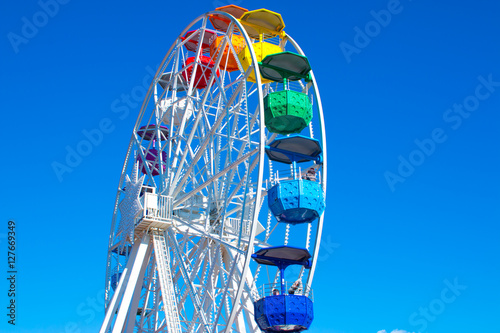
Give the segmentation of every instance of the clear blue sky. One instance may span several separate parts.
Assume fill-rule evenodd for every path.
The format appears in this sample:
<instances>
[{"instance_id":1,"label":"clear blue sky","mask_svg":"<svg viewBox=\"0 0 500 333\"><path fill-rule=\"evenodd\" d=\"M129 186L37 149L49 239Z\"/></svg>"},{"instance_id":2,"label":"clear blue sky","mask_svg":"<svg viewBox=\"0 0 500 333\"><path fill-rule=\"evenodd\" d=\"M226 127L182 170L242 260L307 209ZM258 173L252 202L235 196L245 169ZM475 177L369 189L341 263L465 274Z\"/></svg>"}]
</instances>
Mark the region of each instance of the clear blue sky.
<instances>
[{"instance_id":1,"label":"clear blue sky","mask_svg":"<svg viewBox=\"0 0 500 333\"><path fill-rule=\"evenodd\" d=\"M250 9L265 8L282 13L287 31L300 45L309 58L320 88L328 131L329 177L324 239L315 280L315 318L310 332L348 333L433 332L448 333L499 332L500 294L500 157L500 43L499 4L494 1L367 0L357 1L237 1L233 3ZM17 221L17 332L96 332L104 315L102 299L108 238L116 189L125 153L139 106L133 98L127 103L127 113L112 112L125 95L140 96L143 82L149 85L151 73L182 29L199 15L229 1L109 1L60 0L58 7L42 5L50 2L27 0L1 3L0 26L1 78L0 91L3 155L0 165L3 189L0 210L0 239L2 276L0 286L0 332L14 332L7 323L6 236L8 219ZM95 128L104 133L88 149L87 157L69 160L71 172L56 175L53 162L66 163L68 156Z\"/></svg>"}]
</instances>

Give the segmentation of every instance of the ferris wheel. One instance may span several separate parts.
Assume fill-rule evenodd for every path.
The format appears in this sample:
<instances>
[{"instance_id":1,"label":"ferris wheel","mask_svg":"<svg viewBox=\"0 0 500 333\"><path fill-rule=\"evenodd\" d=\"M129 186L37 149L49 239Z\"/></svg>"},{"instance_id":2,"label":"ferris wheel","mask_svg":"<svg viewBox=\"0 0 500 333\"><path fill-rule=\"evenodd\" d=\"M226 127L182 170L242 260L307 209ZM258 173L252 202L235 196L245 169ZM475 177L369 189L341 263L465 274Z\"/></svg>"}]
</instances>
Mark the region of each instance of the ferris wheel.
<instances>
[{"instance_id":1,"label":"ferris wheel","mask_svg":"<svg viewBox=\"0 0 500 333\"><path fill-rule=\"evenodd\" d=\"M259 332L298 332L308 329L313 317L313 293L311 288L320 244L325 204L326 178L326 139L320 95L309 61L295 41L283 31L285 26L280 14L264 9L250 11L231 4L201 15L185 28L169 49L152 82L137 119L128 148L117 192L110 235L106 275L106 314L100 332Z\"/></svg>"}]
</instances>

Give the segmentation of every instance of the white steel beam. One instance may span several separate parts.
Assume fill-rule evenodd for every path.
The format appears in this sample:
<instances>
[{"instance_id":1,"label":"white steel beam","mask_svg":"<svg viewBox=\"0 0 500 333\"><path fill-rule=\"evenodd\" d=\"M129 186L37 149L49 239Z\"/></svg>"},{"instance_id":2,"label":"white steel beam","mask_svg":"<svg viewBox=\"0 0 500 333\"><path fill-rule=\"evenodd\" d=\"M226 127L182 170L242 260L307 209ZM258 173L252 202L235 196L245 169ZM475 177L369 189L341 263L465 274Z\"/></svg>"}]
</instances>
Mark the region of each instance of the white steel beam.
<instances>
[{"instance_id":1,"label":"white steel beam","mask_svg":"<svg viewBox=\"0 0 500 333\"><path fill-rule=\"evenodd\" d=\"M133 258L129 259L127 266L131 263L131 267L127 284L121 301L113 328L112 333L122 333L124 329L131 310L131 303L137 284L140 279L140 272L144 273L143 267L147 266L152 248L150 240L150 236L145 234L138 246L137 255ZM130 319L135 321L136 313L133 313L133 318Z\"/></svg>"},{"instance_id":2,"label":"white steel beam","mask_svg":"<svg viewBox=\"0 0 500 333\"><path fill-rule=\"evenodd\" d=\"M139 278L136 283L134 292L129 311L129 316L126 330L123 332L129 333L133 333L136 322L136 317L138 309L139 302L142 292L143 278L145 275L146 270L149 263L153 247L149 246L139 274Z\"/></svg>"}]
</instances>

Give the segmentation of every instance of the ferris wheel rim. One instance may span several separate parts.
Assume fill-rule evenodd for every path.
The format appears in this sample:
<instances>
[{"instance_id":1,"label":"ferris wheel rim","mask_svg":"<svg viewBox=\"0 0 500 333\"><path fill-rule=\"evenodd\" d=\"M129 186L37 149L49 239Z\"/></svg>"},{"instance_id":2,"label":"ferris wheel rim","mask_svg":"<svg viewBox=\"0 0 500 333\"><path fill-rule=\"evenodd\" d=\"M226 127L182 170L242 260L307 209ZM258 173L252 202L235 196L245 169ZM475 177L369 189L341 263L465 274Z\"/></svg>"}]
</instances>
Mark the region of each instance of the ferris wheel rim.
<instances>
[{"instance_id":1,"label":"ferris wheel rim","mask_svg":"<svg viewBox=\"0 0 500 333\"><path fill-rule=\"evenodd\" d=\"M326 132L323 108L318 86L316 80L313 70L311 70L310 73L318 106L318 111L317 113L320 118L319 122L320 124L321 141L323 158L322 167L323 168L322 181L323 190L326 200L327 176L327 153ZM318 258L321 242L322 233L324 221L324 211L319 218L315 240L314 251L312 255L312 261L306 284L310 289L313 280ZM301 55L305 56L305 54L296 41L291 36L287 34L286 37Z\"/></svg>"}]
</instances>

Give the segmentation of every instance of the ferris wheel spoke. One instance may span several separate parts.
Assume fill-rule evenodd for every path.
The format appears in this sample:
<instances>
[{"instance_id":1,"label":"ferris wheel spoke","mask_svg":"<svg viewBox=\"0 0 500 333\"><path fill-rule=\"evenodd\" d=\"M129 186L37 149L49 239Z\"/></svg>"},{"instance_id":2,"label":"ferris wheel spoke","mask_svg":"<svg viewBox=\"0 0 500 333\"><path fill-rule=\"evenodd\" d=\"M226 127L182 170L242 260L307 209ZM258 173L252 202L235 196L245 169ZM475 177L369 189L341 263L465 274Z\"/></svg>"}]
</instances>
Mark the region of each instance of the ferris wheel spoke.
<instances>
[{"instance_id":1,"label":"ferris wheel spoke","mask_svg":"<svg viewBox=\"0 0 500 333\"><path fill-rule=\"evenodd\" d=\"M258 332L259 329L254 319L254 306L253 301L248 293L244 293L241 298L241 302L239 312L237 315L235 320L237 327L245 327L247 324L250 328L250 332Z\"/></svg>"},{"instance_id":2,"label":"ferris wheel spoke","mask_svg":"<svg viewBox=\"0 0 500 333\"><path fill-rule=\"evenodd\" d=\"M240 205L242 206L237 206L237 207L229 211L228 212L229 215L232 215L237 213L241 211L244 207L244 206ZM262 198L261 197L261 202L259 206L259 208L262 204L262 202L267 194L267 191L263 190L261 194ZM255 204L257 198L255 197L253 198L251 198L247 203L247 205L254 204Z\"/></svg>"},{"instance_id":3,"label":"ferris wheel spoke","mask_svg":"<svg viewBox=\"0 0 500 333\"><path fill-rule=\"evenodd\" d=\"M230 138L232 142L228 142L228 147L230 150L226 156L226 159L224 165L228 165L232 163L232 158L237 159L238 159L243 155L244 151L251 148L250 136L240 137L238 137L234 135ZM238 154L235 156L233 158L231 153L233 149ZM229 175L230 180L234 175L235 170L233 169L230 176ZM239 149L238 146L234 144L238 142L239 144ZM237 122L237 121L233 122L236 126Z\"/></svg>"},{"instance_id":4,"label":"ferris wheel spoke","mask_svg":"<svg viewBox=\"0 0 500 333\"><path fill-rule=\"evenodd\" d=\"M180 139L186 141L185 146L187 147L191 147L193 139L194 139L199 125L203 126L202 118L206 116L207 109L204 105L204 100L200 101L201 107L195 108L198 103L194 102L199 98L186 96L186 111L191 105L193 108L193 112L195 112L196 116L193 124L186 124L187 120L187 116L188 112L184 112L183 118L180 126L176 132L176 137ZM178 144L175 153L172 163L173 168L177 167L179 157L181 154L182 149L180 144ZM182 169L184 163L188 152L184 151L183 155L181 157L180 165L178 168L178 170ZM184 132L187 126L192 126L191 132L188 138L184 140ZM205 137L203 134L199 137Z\"/></svg>"},{"instance_id":5,"label":"ferris wheel spoke","mask_svg":"<svg viewBox=\"0 0 500 333\"><path fill-rule=\"evenodd\" d=\"M227 299L230 294L229 289L233 287L232 280L230 277L231 275L232 277L236 269L237 264L237 260L239 260L239 253L237 253L234 260L232 261L231 265L227 265L230 263L226 261L228 260L224 260L224 256L225 255L221 254L221 262L225 262L227 268L229 266L231 267L228 274L227 273L227 278L221 277L222 280L226 281L224 290L222 294L222 298L221 299L215 315L215 319L213 322L212 330L215 331L217 330L217 326L222 315L224 315L223 311L226 310L226 315L229 316L230 309L227 306L228 299ZM224 273L221 271L222 275Z\"/></svg>"},{"instance_id":6,"label":"ferris wheel spoke","mask_svg":"<svg viewBox=\"0 0 500 333\"><path fill-rule=\"evenodd\" d=\"M187 232L185 233L178 233L184 236L179 240L179 244L184 244L184 246L189 246L189 244L186 244L186 240L189 240L189 243L193 245L191 249L187 255L186 261L190 263L193 259L195 255L197 255L199 248L199 244L196 243L191 241L191 236ZM173 282L177 284L179 283L178 281L181 276L181 271L180 270L174 275L173 279ZM206 241L207 239L208 238L203 239Z\"/></svg>"},{"instance_id":7,"label":"ferris wheel spoke","mask_svg":"<svg viewBox=\"0 0 500 333\"><path fill-rule=\"evenodd\" d=\"M214 290L212 285L213 281L211 280L215 273L216 275L218 266L213 264L213 260L216 253L212 251L211 255L209 255L210 261L210 272L208 272L208 276L210 280L206 283L203 278L201 281L205 282L202 287L199 288L199 292L198 294L201 300L201 304L203 305L203 313L210 313L210 307L214 305L215 301L215 295L213 295L213 290ZM194 319L193 322L193 325L197 315L197 313ZM213 250L213 246L210 246L210 249ZM220 247L218 245L216 252Z\"/></svg>"},{"instance_id":8,"label":"ferris wheel spoke","mask_svg":"<svg viewBox=\"0 0 500 333\"><path fill-rule=\"evenodd\" d=\"M183 162L191 152L190 148L189 150L183 149L183 147L191 147L192 142L195 137L195 131L192 131L187 139L184 138L183 132L184 126L184 121L179 129L175 132L175 136L172 137L172 140L176 140L177 144L175 146L175 153L173 153L173 157L171 157L172 161L171 166L171 171L172 173L175 169L180 170L182 167ZM195 129L198 125L202 111L200 109L193 125ZM176 166L178 165L179 156L181 158L180 167ZM181 152L184 154L181 156ZM181 144L184 142L184 145Z\"/></svg>"},{"instance_id":9,"label":"ferris wheel spoke","mask_svg":"<svg viewBox=\"0 0 500 333\"><path fill-rule=\"evenodd\" d=\"M225 118L229 107L232 103L237 94L233 94L229 103L224 108L219 117L211 128L205 140L201 142L196 155L190 162L191 162L184 174L184 176L179 182L180 173L184 165L188 151L185 151L177 169L177 173L175 174L171 189L171 190L175 190L170 192L173 197L176 197L186 181L188 176L190 172L194 166L202 156L204 151L211 140L210 139L214 135L216 130L221 124ZM201 113L199 113L196 120L196 124L198 123L201 117ZM242 89L244 85L243 80L239 86L238 90ZM189 143L192 142L192 137L194 137L194 130L190 137Z\"/></svg>"},{"instance_id":10,"label":"ferris wheel spoke","mask_svg":"<svg viewBox=\"0 0 500 333\"><path fill-rule=\"evenodd\" d=\"M231 201L234 197L241 189L244 183L245 179L243 177L236 185L231 193L226 200ZM253 169L258 165L259 160L258 156L254 158L253 159L249 165L248 169L250 173L254 170ZM234 175L235 171L234 169L229 172L229 176L228 179L232 178ZM229 211L227 215L231 215L237 211Z\"/></svg>"},{"instance_id":11,"label":"ferris wheel spoke","mask_svg":"<svg viewBox=\"0 0 500 333\"><path fill-rule=\"evenodd\" d=\"M176 169L175 176L172 178L170 194L175 197L179 193L174 193L174 188L181 189L184 184L197 164L198 160L203 156L204 150L210 142L210 136L200 136L200 138L204 138L202 143L196 149L196 153L189 161L189 166L186 170L182 170L184 165L188 159L189 155L194 153L192 150L191 145L195 136L196 131L193 130L187 141L185 146L190 148L184 150L184 152L180 160L179 165ZM195 125L197 126L199 122L199 115L196 120ZM183 177L181 182L179 182L179 178L183 175ZM180 152L180 145L177 150Z\"/></svg>"},{"instance_id":12,"label":"ferris wheel spoke","mask_svg":"<svg viewBox=\"0 0 500 333\"><path fill-rule=\"evenodd\" d=\"M198 274L200 269L203 262L206 262L206 259L208 248L207 246L204 251L198 256L197 257L189 276L190 280L189 282L185 281L186 283L190 283L195 287L196 295L200 301L200 305L203 304L202 294L202 290L200 282L201 282L200 276ZM194 281L198 281L197 285Z\"/></svg>"},{"instance_id":13,"label":"ferris wheel spoke","mask_svg":"<svg viewBox=\"0 0 500 333\"><path fill-rule=\"evenodd\" d=\"M217 263L216 259L220 254L220 246L216 246L215 252L212 245L211 250L212 248L210 259L210 268L207 274L205 281L206 281L205 285L207 289L205 296L210 298L210 300L205 302L205 306L204 309L205 313L212 313L215 308L216 302L216 289L221 289L221 287L217 288L219 271L221 268Z\"/></svg>"},{"instance_id":14,"label":"ferris wheel spoke","mask_svg":"<svg viewBox=\"0 0 500 333\"><path fill-rule=\"evenodd\" d=\"M190 174L187 171L185 174L185 177ZM217 185L217 184L215 181L214 184L215 182L214 187L215 185L214 189ZM241 150L243 150L244 146L245 147L244 145L240 151L241 154ZM216 161L219 161L218 157L217 159L216 157ZM192 166L196 165L192 163L191 163ZM220 154L220 150L219 149L218 154ZM198 159L197 158L196 156L194 160ZM202 149L198 150L198 151L202 151L200 150ZM195 178L194 176L193 178ZM183 159L184 161L184 158Z\"/></svg>"},{"instance_id":15,"label":"ferris wheel spoke","mask_svg":"<svg viewBox=\"0 0 500 333\"><path fill-rule=\"evenodd\" d=\"M226 254L223 258L225 262L232 262L234 266L228 279L229 283L228 284L233 292L228 292L231 296L232 310L227 314L226 323L226 330L230 329L235 324L238 332L244 331L244 321L241 314L242 306L241 301L243 300L237 298L236 290L237 290L236 286L241 283L240 280L245 280L244 287L247 283L247 277L242 274L244 270L242 268L243 262L240 258L240 254L232 252L229 248L225 253Z\"/></svg>"},{"instance_id":16,"label":"ferris wheel spoke","mask_svg":"<svg viewBox=\"0 0 500 333\"><path fill-rule=\"evenodd\" d=\"M181 282L178 278L173 279L175 285L182 286L183 290L179 299L178 304L179 309L184 309L185 311L185 301L189 293L189 288L185 287L186 283L183 279ZM178 277L183 272L179 269L177 273ZM177 267L179 266L172 262L173 268ZM185 261L189 262L193 259L191 258ZM189 282L187 283L191 283L193 282ZM187 318L186 316L183 317ZM186 318L185 321L187 320Z\"/></svg>"},{"instance_id":17,"label":"ferris wheel spoke","mask_svg":"<svg viewBox=\"0 0 500 333\"><path fill-rule=\"evenodd\" d=\"M210 179L207 180L196 188L191 191L185 195L181 198L174 201L174 206L173 204L174 209L183 203L209 185L213 181L220 178L226 173L231 170L235 168L242 163L246 161L250 157L258 153L260 149L256 148L241 157L235 161L230 165L215 175Z\"/></svg>"},{"instance_id":18,"label":"ferris wheel spoke","mask_svg":"<svg viewBox=\"0 0 500 333\"><path fill-rule=\"evenodd\" d=\"M192 284L190 280L190 277L184 262L181 256L182 251L180 249L175 237L172 233L171 229L168 229L165 234L169 236L170 244L172 244L174 248L174 254L177 258L178 262L178 266L181 272L184 282L185 282L196 312L198 312L199 316L203 323L205 330L209 332L207 320L204 313L201 312L201 308L200 301Z\"/></svg>"},{"instance_id":19,"label":"ferris wheel spoke","mask_svg":"<svg viewBox=\"0 0 500 333\"><path fill-rule=\"evenodd\" d=\"M223 244L228 247L238 252L244 252L244 250L240 249L234 245L220 238L220 235L216 234L211 234L206 231L202 226L198 227L194 225L189 222L184 221L180 219L174 218L174 222L175 221L183 225L183 227L178 225L175 230L182 230L182 232L189 232L189 233L208 238L216 242Z\"/></svg>"},{"instance_id":20,"label":"ferris wheel spoke","mask_svg":"<svg viewBox=\"0 0 500 333\"><path fill-rule=\"evenodd\" d=\"M253 333L258 331L257 326L252 319L254 311L253 300L251 296L254 291L255 287L255 283L254 276L247 272L243 278L245 279L245 289L240 300L238 312L235 318L237 325L247 325L251 327ZM237 269L240 276L243 276L243 262L239 261Z\"/></svg>"}]
</instances>

